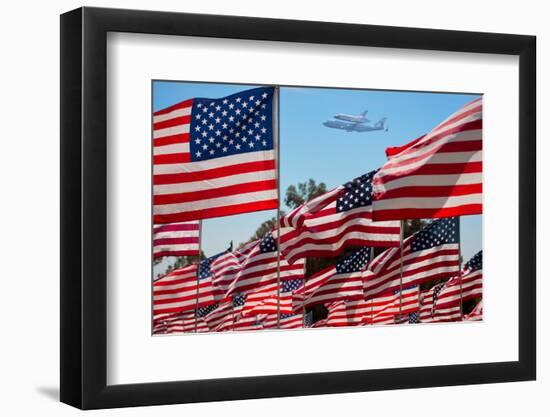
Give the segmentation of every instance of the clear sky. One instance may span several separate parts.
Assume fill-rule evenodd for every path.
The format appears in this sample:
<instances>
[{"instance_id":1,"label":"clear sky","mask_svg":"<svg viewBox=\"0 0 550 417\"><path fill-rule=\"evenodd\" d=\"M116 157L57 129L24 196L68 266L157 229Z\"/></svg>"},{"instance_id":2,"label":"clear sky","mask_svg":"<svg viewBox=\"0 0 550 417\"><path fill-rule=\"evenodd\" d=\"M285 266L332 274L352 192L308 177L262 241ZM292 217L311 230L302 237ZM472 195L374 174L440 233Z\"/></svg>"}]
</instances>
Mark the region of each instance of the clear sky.
<instances>
[{"instance_id":1,"label":"clear sky","mask_svg":"<svg viewBox=\"0 0 550 417\"><path fill-rule=\"evenodd\" d=\"M288 186L312 178L319 182L325 182L330 189L367 172L380 167L386 160L385 149L390 146L402 145L426 133L461 106L474 99L478 95L437 93L293 87L281 87L280 100L280 158L280 170L281 190L283 194ZM202 247L207 257L224 250L232 239L235 245L248 239L262 222L276 215L276 210L203 220ZM153 107L155 111L184 100L196 97L219 98L245 89L257 87L240 85L155 81L153 91ZM368 109L369 123L374 123L386 116L389 131L361 132L348 132L323 126L323 122L331 119L336 113L358 114ZM465 261L481 249L482 237L482 216L462 216L461 221L461 234L462 254ZM288 210L281 201L282 210Z\"/></svg>"}]
</instances>

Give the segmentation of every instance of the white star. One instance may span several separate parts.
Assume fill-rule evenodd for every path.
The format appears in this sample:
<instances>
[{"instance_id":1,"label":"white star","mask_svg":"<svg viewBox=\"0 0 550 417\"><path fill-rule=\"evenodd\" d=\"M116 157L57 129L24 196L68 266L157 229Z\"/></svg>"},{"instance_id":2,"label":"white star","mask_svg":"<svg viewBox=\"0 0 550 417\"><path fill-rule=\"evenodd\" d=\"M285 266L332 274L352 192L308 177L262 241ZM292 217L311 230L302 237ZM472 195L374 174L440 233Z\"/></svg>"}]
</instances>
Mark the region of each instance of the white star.
<instances>
[{"instance_id":1,"label":"white star","mask_svg":"<svg viewBox=\"0 0 550 417\"><path fill-rule=\"evenodd\" d=\"M217 112L218 111L221 110L221 106L219 105L218 104L215 108Z\"/></svg>"},{"instance_id":2,"label":"white star","mask_svg":"<svg viewBox=\"0 0 550 417\"><path fill-rule=\"evenodd\" d=\"M263 141L262 142L263 146L267 146L267 142L265 140Z\"/></svg>"},{"instance_id":3,"label":"white star","mask_svg":"<svg viewBox=\"0 0 550 417\"><path fill-rule=\"evenodd\" d=\"M200 157L202 155L200 151L197 151L196 154L197 157Z\"/></svg>"},{"instance_id":4,"label":"white star","mask_svg":"<svg viewBox=\"0 0 550 417\"><path fill-rule=\"evenodd\" d=\"M208 110L205 106L202 111L203 111L205 114Z\"/></svg>"},{"instance_id":5,"label":"white star","mask_svg":"<svg viewBox=\"0 0 550 417\"><path fill-rule=\"evenodd\" d=\"M229 103L228 102L227 98L226 100L225 98L222 103L225 104Z\"/></svg>"},{"instance_id":6,"label":"white star","mask_svg":"<svg viewBox=\"0 0 550 417\"><path fill-rule=\"evenodd\" d=\"M213 124L211 124L208 126L209 130L213 130L214 128Z\"/></svg>"},{"instance_id":7,"label":"white star","mask_svg":"<svg viewBox=\"0 0 550 417\"><path fill-rule=\"evenodd\" d=\"M240 102L241 100L241 98L239 97L237 97L236 102Z\"/></svg>"},{"instance_id":8,"label":"white star","mask_svg":"<svg viewBox=\"0 0 550 417\"><path fill-rule=\"evenodd\" d=\"M212 143L216 140L212 137L210 137L209 140L210 143Z\"/></svg>"},{"instance_id":9,"label":"white star","mask_svg":"<svg viewBox=\"0 0 550 417\"><path fill-rule=\"evenodd\" d=\"M245 102L243 102L242 105L243 108L245 108L249 105Z\"/></svg>"},{"instance_id":10,"label":"white star","mask_svg":"<svg viewBox=\"0 0 550 417\"><path fill-rule=\"evenodd\" d=\"M215 136L220 136L221 135L221 131L220 130L216 130L215 134L217 135Z\"/></svg>"},{"instance_id":11,"label":"white star","mask_svg":"<svg viewBox=\"0 0 550 417\"><path fill-rule=\"evenodd\" d=\"M197 106L199 108L203 107L202 106L202 103L198 103Z\"/></svg>"},{"instance_id":12,"label":"white star","mask_svg":"<svg viewBox=\"0 0 550 417\"><path fill-rule=\"evenodd\" d=\"M207 115L211 118L215 115L213 114L215 113L211 112Z\"/></svg>"},{"instance_id":13,"label":"white star","mask_svg":"<svg viewBox=\"0 0 550 417\"><path fill-rule=\"evenodd\" d=\"M266 107L266 104L262 104L261 107L263 109L267 108Z\"/></svg>"},{"instance_id":14,"label":"white star","mask_svg":"<svg viewBox=\"0 0 550 417\"><path fill-rule=\"evenodd\" d=\"M209 151L211 155L214 154L215 151L213 149Z\"/></svg>"},{"instance_id":15,"label":"white star","mask_svg":"<svg viewBox=\"0 0 550 417\"><path fill-rule=\"evenodd\" d=\"M236 144L235 146L237 150L239 150L241 146L240 144Z\"/></svg>"},{"instance_id":16,"label":"white star","mask_svg":"<svg viewBox=\"0 0 550 417\"><path fill-rule=\"evenodd\" d=\"M234 121L234 117L232 116L230 116L229 119L230 122L233 122Z\"/></svg>"},{"instance_id":17,"label":"white star","mask_svg":"<svg viewBox=\"0 0 550 417\"><path fill-rule=\"evenodd\" d=\"M255 122L254 124L255 128L259 128L260 124L259 122Z\"/></svg>"},{"instance_id":18,"label":"white star","mask_svg":"<svg viewBox=\"0 0 550 417\"><path fill-rule=\"evenodd\" d=\"M261 101L260 100L256 100L255 105L257 106L261 104Z\"/></svg>"},{"instance_id":19,"label":"white star","mask_svg":"<svg viewBox=\"0 0 550 417\"><path fill-rule=\"evenodd\" d=\"M256 140L260 140L261 136L258 134L256 134L255 137Z\"/></svg>"},{"instance_id":20,"label":"white star","mask_svg":"<svg viewBox=\"0 0 550 417\"><path fill-rule=\"evenodd\" d=\"M227 115L227 111L225 110L223 111L222 112L222 116L226 116Z\"/></svg>"},{"instance_id":21,"label":"white star","mask_svg":"<svg viewBox=\"0 0 550 417\"><path fill-rule=\"evenodd\" d=\"M204 137L208 136L207 135L207 132L203 132L200 134Z\"/></svg>"},{"instance_id":22,"label":"white star","mask_svg":"<svg viewBox=\"0 0 550 417\"><path fill-rule=\"evenodd\" d=\"M217 142L216 145L217 148L220 148L221 144L220 142Z\"/></svg>"},{"instance_id":23,"label":"white star","mask_svg":"<svg viewBox=\"0 0 550 417\"><path fill-rule=\"evenodd\" d=\"M253 95L249 97L249 101L253 101L254 100L254 96Z\"/></svg>"},{"instance_id":24,"label":"white star","mask_svg":"<svg viewBox=\"0 0 550 417\"><path fill-rule=\"evenodd\" d=\"M222 128L225 129L228 127L227 123L224 122L222 125Z\"/></svg>"},{"instance_id":25,"label":"white star","mask_svg":"<svg viewBox=\"0 0 550 417\"><path fill-rule=\"evenodd\" d=\"M232 103L231 104L230 103L228 107L230 108L228 109L233 109L234 108L234 104Z\"/></svg>"},{"instance_id":26,"label":"white star","mask_svg":"<svg viewBox=\"0 0 550 417\"><path fill-rule=\"evenodd\" d=\"M208 124L207 123L207 120L205 119L204 119L200 122L204 125Z\"/></svg>"},{"instance_id":27,"label":"white star","mask_svg":"<svg viewBox=\"0 0 550 417\"><path fill-rule=\"evenodd\" d=\"M223 147L222 150L223 152L227 152L228 148L227 147Z\"/></svg>"},{"instance_id":28,"label":"white star","mask_svg":"<svg viewBox=\"0 0 550 417\"><path fill-rule=\"evenodd\" d=\"M200 114L198 114L195 116L198 121L201 117Z\"/></svg>"},{"instance_id":29,"label":"white star","mask_svg":"<svg viewBox=\"0 0 550 417\"><path fill-rule=\"evenodd\" d=\"M250 145L248 146L252 148L253 146L254 148L254 142L250 141L252 142L247 143Z\"/></svg>"},{"instance_id":30,"label":"white star","mask_svg":"<svg viewBox=\"0 0 550 417\"><path fill-rule=\"evenodd\" d=\"M263 97L265 99L268 95L268 94L264 92L262 95L262 99Z\"/></svg>"},{"instance_id":31,"label":"white star","mask_svg":"<svg viewBox=\"0 0 550 417\"><path fill-rule=\"evenodd\" d=\"M238 115L242 112L240 111L242 110L238 109L234 112Z\"/></svg>"},{"instance_id":32,"label":"white star","mask_svg":"<svg viewBox=\"0 0 550 417\"><path fill-rule=\"evenodd\" d=\"M206 144L205 144L201 147L205 150L209 149L208 148L208 145Z\"/></svg>"},{"instance_id":33,"label":"white star","mask_svg":"<svg viewBox=\"0 0 550 417\"><path fill-rule=\"evenodd\" d=\"M199 132L200 130L200 126L196 126L195 129L195 131Z\"/></svg>"},{"instance_id":34,"label":"white star","mask_svg":"<svg viewBox=\"0 0 550 417\"><path fill-rule=\"evenodd\" d=\"M216 123L220 123L221 120L218 116L215 120Z\"/></svg>"},{"instance_id":35,"label":"white star","mask_svg":"<svg viewBox=\"0 0 550 417\"><path fill-rule=\"evenodd\" d=\"M196 144L200 144L201 140L198 138L196 139L195 140Z\"/></svg>"},{"instance_id":36,"label":"white star","mask_svg":"<svg viewBox=\"0 0 550 417\"><path fill-rule=\"evenodd\" d=\"M266 120L266 116L264 115L262 115L261 118L262 121L265 121Z\"/></svg>"},{"instance_id":37,"label":"white star","mask_svg":"<svg viewBox=\"0 0 550 417\"><path fill-rule=\"evenodd\" d=\"M261 131L262 133L266 133L267 129L266 131L266 128L262 128Z\"/></svg>"}]
</instances>

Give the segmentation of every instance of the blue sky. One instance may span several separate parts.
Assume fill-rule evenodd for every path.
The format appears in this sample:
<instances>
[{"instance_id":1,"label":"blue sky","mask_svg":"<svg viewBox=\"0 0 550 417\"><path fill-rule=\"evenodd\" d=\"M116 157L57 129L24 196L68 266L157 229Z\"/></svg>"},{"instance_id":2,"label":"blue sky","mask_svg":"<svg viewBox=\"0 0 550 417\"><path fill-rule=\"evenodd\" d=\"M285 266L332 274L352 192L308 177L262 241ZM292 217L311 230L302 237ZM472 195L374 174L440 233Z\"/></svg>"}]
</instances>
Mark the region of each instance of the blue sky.
<instances>
[{"instance_id":1,"label":"blue sky","mask_svg":"<svg viewBox=\"0 0 550 417\"><path fill-rule=\"evenodd\" d=\"M280 175L282 194L289 185L312 178L326 183L329 189L381 166L386 161L385 150L388 146L402 145L426 133L454 111L477 96L473 94L458 94L364 90L292 87L281 87L280 101L281 149ZM225 249L231 240L236 244L248 240L260 223L276 215L276 210L203 220L202 247L208 257ZM155 81L153 91L153 107L155 111L184 100L196 97L219 98L245 89L257 87L240 85ZM338 113L358 114L365 110L369 111L367 116L373 124L383 117L388 117L389 132L381 131L359 133L327 128L321 124ZM482 216L463 216L461 220L461 241L463 258L467 260L481 249L482 235Z\"/></svg>"}]
</instances>

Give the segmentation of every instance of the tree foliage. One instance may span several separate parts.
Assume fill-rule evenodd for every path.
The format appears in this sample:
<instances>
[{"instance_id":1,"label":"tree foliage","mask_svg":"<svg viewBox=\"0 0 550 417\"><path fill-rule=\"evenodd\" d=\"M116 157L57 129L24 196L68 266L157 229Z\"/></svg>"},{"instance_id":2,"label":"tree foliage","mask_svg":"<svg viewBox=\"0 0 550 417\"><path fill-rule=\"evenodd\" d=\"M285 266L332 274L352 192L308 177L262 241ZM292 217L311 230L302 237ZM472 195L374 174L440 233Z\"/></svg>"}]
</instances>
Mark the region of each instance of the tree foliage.
<instances>
[{"instance_id":1,"label":"tree foliage","mask_svg":"<svg viewBox=\"0 0 550 417\"><path fill-rule=\"evenodd\" d=\"M327 192L326 185L323 181L318 184L311 178L305 182L300 182L296 185L291 185L287 188L284 203L291 209L295 209L306 202Z\"/></svg>"}]
</instances>

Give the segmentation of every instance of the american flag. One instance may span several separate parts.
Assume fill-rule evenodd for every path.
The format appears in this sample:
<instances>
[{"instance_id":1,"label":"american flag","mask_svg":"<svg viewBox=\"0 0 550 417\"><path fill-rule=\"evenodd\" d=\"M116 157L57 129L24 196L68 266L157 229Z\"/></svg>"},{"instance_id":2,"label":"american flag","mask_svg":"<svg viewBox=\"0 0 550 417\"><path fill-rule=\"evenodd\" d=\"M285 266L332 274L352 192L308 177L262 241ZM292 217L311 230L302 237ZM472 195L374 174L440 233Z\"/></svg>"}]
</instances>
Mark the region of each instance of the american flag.
<instances>
[{"instance_id":1,"label":"american flag","mask_svg":"<svg viewBox=\"0 0 550 417\"><path fill-rule=\"evenodd\" d=\"M403 241L403 286L405 287L436 279L447 278L455 275L459 269L459 231L457 218L445 218L434 221L424 228ZM395 290L400 287L400 248L390 248L378 256L370 263L368 269L363 273L365 297L367 299L379 294Z\"/></svg>"},{"instance_id":2,"label":"american flag","mask_svg":"<svg viewBox=\"0 0 550 417\"><path fill-rule=\"evenodd\" d=\"M234 269L230 274L225 274L225 280L228 275L233 277L232 281L227 284L225 297L238 293L246 293L263 289L277 283L277 266L278 262L277 249L277 243L273 236L273 232L269 232L261 239L255 241L248 253L240 263L238 269ZM304 262L302 261L290 265L281 258L279 265L281 281L287 280L304 279ZM216 284L221 286L220 281L215 277Z\"/></svg>"},{"instance_id":3,"label":"american flag","mask_svg":"<svg viewBox=\"0 0 550 417\"><path fill-rule=\"evenodd\" d=\"M435 306L435 301L437 298L437 296L445 284L445 281L440 283L436 284L431 288L426 290L421 291L420 296L420 301L419 318L421 322L431 321L433 317L434 310Z\"/></svg>"},{"instance_id":4,"label":"american flag","mask_svg":"<svg viewBox=\"0 0 550 417\"><path fill-rule=\"evenodd\" d=\"M160 278L153 283L153 309L154 315L166 313L176 313L194 309L215 303L214 292L214 288L212 284L212 280L208 277L198 280L198 267L195 263L175 270Z\"/></svg>"},{"instance_id":5,"label":"american flag","mask_svg":"<svg viewBox=\"0 0 550 417\"><path fill-rule=\"evenodd\" d=\"M464 320L471 321L481 321L483 317L483 304L481 300L468 315L465 315Z\"/></svg>"},{"instance_id":6,"label":"american flag","mask_svg":"<svg viewBox=\"0 0 550 417\"><path fill-rule=\"evenodd\" d=\"M370 253L370 248L361 248L346 258L338 262L336 265L323 270L308 279L304 287L296 291L294 297L295 304L299 307L332 302L340 300L355 300L363 298L363 285L361 275L361 271L369 261Z\"/></svg>"},{"instance_id":7,"label":"american flag","mask_svg":"<svg viewBox=\"0 0 550 417\"><path fill-rule=\"evenodd\" d=\"M326 320L326 327L343 327L348 326L348 317L346 304L345 300L342 300L331 303L327 308L328 312Z\"/></svg>"},{"instance_id":8,"label":"american flag","mask_svg":"<svg viewBox=\"0 0 550 417\"><path fill-rule=\"evenodd\" d=\"M375 324L380 323L385 323L395 316L402 315L407 315L412 312L419 310L419 287L416 285L402 290L402 292L397 291L368 300L371 309L369 314L363 316L363 321L367 323L371 323Z\"/></svg>"},{"instance_id":9,"label":"american flag","mask_svg":"<svg viewBox=\"0 0 550 417\"><path fill-rule=\"evenodd\" d=\"M269 314L277 313L278 309L280 314L291 314L293 311L293 292L303 286L304 279L285 280L280 283L279 304L277 301L277 283L265 287L257 291L249 293L243 308L242 316Z\"/></svg>"},{"instance_id":10,"label":"american flag","mask_svg":"<svg viewBox=\"0 0 550 417\"><path fill-rule=\"evenodd\" d=\"M158 321L154 324L153 331L154 334L187 333L194 332L208 332L209 328L203 319L198 317L196 319L194 312L190 312L172 316Z\"/></svg>"},{"instance_id":11,"label":"american flag","mask_svg":"<svg viewBox=\"0 0 550 417\"><path fill-rule=\"evenodd\" d=\"M419 310L419 287L418 285L405 289L401 292L397 291L390 295L374 298L370 300L373 304L372 308L373 312L372 320L375 321L384 317L403 315ZM366 316L367 321L370 320L370 316Z\"/></svg>"},{"instance_id":12,"label":"american flag","mask_svg":"<svg viewBox=\"0 0 550 417\"><path fill-rule=\"evenodd\" d=\"M303 313L292 313L288 314L281 314L279 321L279 329L296 329L304 327L304 317ZM277 314L269 314L264 317L262 323L262 327L265 329L273 328L277 328Z\"/></svg>"},{"instance_id":13,"label":"american flag","mask_svg":"<svg viewBox=\"0 0 550 417\"><path fill-rule=\"evenodd\" d=\"M400 231L399 222L395 221L385 222L372 222L372 178L376 171L372 171L312 200L297 208L281 219L281 253L290 264L299 259L314 256L319 257L336 256L349 245L364 246L382 246L387 247L399 245Z\"/></svg>"},{"instance_id":14,"label":"american flag","mask_svg":"<svg viewBox=\"0 0 550 417\"><path fill-rule=\"evenodd\" d=\"M190 222L171 223L153 226L153 253L155 259L165 256L188 256L199 255L200 251L199 244L200 221L188 221Z\"/></svg>"},{"instance_id":15,"label":"american flag","mask_svg":"<svg viewBox=\"0 0 550 417\"><path fill-rule=\"evenodd\" d=\"M478 98L467 104L436 127L429 133L401 147L387 149L388 160L373 178L374 191L373 216L376 221L417 218L436 218L477 214L482 214L482 99Z\"/></svg>"},{"instance_id":16,"label":"american flag","mask_svg":"<svg viewBox=\"0 0 550 417\"><path fill-rule=\"evenodd\" d=\"M256 240L246 244L234 251L229 251L212 262L211 269L214 284L225 292L230 284L233 283L242 268L242 264L248 256L257 246L258 240Z\"/></svg>"},{"instance_id":17,"label":"american flag","mask_svg":"<svg viewBox=\"0 0 550 417\"><path fill-rule=\"evenodd\" d=\"M358 299L357 300L347 301L346 302L348 321L348 325L360 325L363 321L363 317L373 315L373 304L372 300Z\"/></svg>"},{"instance_id":18,"label":"american flag","mask_svg":"<svg viewBox=\"0 0 550 417\"><path fill-rule=\"evenodd\" d=\"M225 303L215 304L199 308L197 314L198 316L203 318L206 323L211 331L215 329L227 316L232 316L233 312L233 307L231 302L227 302Z\"/></svg>"},{"instance_id":19,"label":"american flag","mask_svg":"<svg viewBox=\"0 0 550 417\"><path fill-rule=\"evenodd\" d=\"M480 251L470 259L465 265L461 276L454 277L449 280L442 289L437 298L436 305L436 309L444 308L459 304L462 296L462 302L482 296L482 281L483 277L482 270L482 251Z\"/></svg>"},{"instance_id":20,"label":"american flag","mask_svg":"<svg viewBox=\"0 0 550 417\"><path fill-rule=\"evenodd\" d=\"M154 224L161 224L224 216L262 210L278 208L276 175L275 146L273 134L274 87L262 87L239 92L229 96L215 99L203 98L190 99L155 112L153 118L154 182Z\"/></svg>"},{"instance_id":21,"label":"american flag","mask_svg":"<svg viewBox=\"0 0 550 417\"><path fill-rule=\"evenodd\" d=\"M216 286L213 278L212 265L215 261L217 259L227 253L227 251L222 252L208 258L201 260L199 264L198 273L200 281L208 279L213 285L214 298L219 302L224 301L225 300L223 289Z\"/></svg>"}]
</instances>

